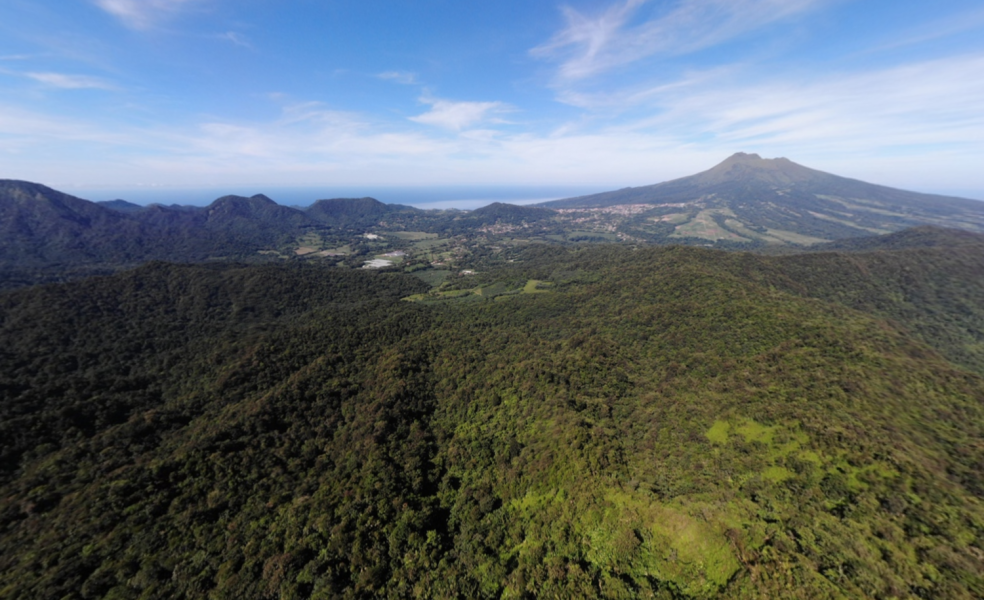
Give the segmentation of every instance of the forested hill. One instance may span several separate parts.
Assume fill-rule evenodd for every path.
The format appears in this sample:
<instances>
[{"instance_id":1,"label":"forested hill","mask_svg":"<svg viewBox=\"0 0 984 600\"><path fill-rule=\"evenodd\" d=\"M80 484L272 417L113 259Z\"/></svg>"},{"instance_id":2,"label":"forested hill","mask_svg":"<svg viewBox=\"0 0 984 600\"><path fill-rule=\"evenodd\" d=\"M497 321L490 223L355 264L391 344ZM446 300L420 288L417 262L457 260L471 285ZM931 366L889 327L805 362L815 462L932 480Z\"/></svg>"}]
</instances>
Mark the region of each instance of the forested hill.
<instances>
[{"instance_id":1,"label":"forested hill","mask_svg":"<svg viewBox=\"0 0 984 600\"><path fill-rule=\"evenodd\" d=\"M408 215L424 212L408 206L385 204L373 198L365 198L342 198L318 200L305 211L309 216L321 222L338 227L351 227L370 228L389 217L402 213Z\"/></svg>"},{"instance_id":2,"label":"forested hill","mask_svg":"<svg viewBox=\"0 0 984 600\"><path fill-rule=\"evenodd\" d=\"M654 248L534 246L504 266L431 289L411 274L326 269L313 264L179 266L156 263L123 274L0 294L0 439L4 440L0 497L0 598L660 597L664 598L977 598L984 594L984 378L934 330L945 325L962 345L974 331L984 298L977 290L982 253L924 249L771 258L684 247Z\"/></svg>"},{"instance_id":3,"label":"forested hill","mask_svg":"<svg viewBox=\"0 0 984 600\"><path fill-rule=\"evenodd\" d=\"M174 208L157 205L136 210L129 205L121 211L118 204L104 205L77 198L37 184L0 180L0 226L5 234L0 241L0 274L10 271L49 270L55 272L75 267L116 268L156 259L179 261L200 261L218 257L248 257L260 250L293 240L314 222L301 211L281 206L261 194L251 197L225 196L202 208Z\"/></svg>"}]
</instances>

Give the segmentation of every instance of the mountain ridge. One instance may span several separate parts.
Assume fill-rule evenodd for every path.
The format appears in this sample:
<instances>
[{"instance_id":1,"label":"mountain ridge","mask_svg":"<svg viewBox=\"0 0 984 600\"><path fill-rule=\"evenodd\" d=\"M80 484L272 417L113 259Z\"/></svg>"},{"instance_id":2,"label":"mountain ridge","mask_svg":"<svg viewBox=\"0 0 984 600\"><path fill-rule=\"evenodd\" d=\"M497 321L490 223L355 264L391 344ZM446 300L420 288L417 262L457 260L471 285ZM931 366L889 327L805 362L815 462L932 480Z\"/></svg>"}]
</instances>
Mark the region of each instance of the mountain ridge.
<instances>
[{"instance_id":1,"label":"mountain ridge","mask_svg":"<svg viewBox=\"0 0 984 600\"><path fill-rule=\"evenodd\" d=\"M264 195L223 196L203 207L91 203L32 182L0 181L0 231L9 233L0 240L0 287L20 286L26 281L47 281L69 271L111 270L149 260L171 261L325 259L354 268L387 253L419 268L445 265L448 258L488 256L504 248L531 242L556 244L607 243L704 245L734 250L797 251L841 240L881 235L924 225L984 232L984 202L898 190L811 169L785 158L765 159L757 154L737 153L701 173L653 185L525 206L496 202L472 211L430 211L363 198L320 199L305 209L283 206Z\"/></svg>"}]
</instances>

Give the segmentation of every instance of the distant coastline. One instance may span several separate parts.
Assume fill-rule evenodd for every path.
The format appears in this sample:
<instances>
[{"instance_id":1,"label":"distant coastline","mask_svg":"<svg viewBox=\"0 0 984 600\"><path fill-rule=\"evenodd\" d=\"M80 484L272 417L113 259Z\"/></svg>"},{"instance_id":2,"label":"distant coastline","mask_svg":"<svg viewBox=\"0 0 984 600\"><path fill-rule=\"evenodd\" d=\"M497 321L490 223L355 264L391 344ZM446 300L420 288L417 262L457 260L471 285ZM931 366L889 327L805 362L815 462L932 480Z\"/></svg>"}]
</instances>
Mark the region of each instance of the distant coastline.
<instances>
[{"instance_id":1,"label":"distant coastline","mask_svg":"<svg viewBox=\"0 0 984 600\"><path fill-rule=\"evenodd\" d=\"M231 194L249 196L262 193L281 205L305 207L319 199L369 196L388 204L403 204L425 209L452 209L473 210L495 202L502 202L523 205L601 192L616 187L609 185L587 186L418 186L394 187L384 186L307 186L303 187L271 186L186 187L180 186L111 187L61 185L59 189L81 198L95 202L120 199L142 205L157 204L171 204L205 206L219 197Z\"/></svg>"}]
</instances>

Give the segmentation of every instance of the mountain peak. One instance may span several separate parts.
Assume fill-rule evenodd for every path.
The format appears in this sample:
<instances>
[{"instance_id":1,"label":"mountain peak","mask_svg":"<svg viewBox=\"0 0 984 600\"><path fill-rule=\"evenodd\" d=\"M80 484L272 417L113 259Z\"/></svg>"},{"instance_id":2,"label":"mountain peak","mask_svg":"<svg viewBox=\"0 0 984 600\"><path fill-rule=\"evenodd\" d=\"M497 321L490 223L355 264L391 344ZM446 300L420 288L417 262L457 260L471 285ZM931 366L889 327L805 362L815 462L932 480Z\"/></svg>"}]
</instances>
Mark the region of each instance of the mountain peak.
<instances>
[{"instance_id":1,"label":"mountain peak","mask_svg":"<svg viewBox=\"0 0 984 600\"><path fill-rule=\"evenodd\" d=\"M748 154L740 152L731 156L711 169L693 176L700 185L715 185L729 183L746 183L754 181L770 185L783 186L798 182L812 181L827 174L804 167L785 158L766 159L757 154Z\"/></svg>"},{"instance_id":2,"label":"mountain peak","mask_svg":"<svg viewBox=\"0 0 984 600\"><path fill-rule=\"evenodd\" d=\"M765 160L758 153L751 153L737 152L725 160L722 164L727 163L760 161Z\"/></svg>"}]
</instances>

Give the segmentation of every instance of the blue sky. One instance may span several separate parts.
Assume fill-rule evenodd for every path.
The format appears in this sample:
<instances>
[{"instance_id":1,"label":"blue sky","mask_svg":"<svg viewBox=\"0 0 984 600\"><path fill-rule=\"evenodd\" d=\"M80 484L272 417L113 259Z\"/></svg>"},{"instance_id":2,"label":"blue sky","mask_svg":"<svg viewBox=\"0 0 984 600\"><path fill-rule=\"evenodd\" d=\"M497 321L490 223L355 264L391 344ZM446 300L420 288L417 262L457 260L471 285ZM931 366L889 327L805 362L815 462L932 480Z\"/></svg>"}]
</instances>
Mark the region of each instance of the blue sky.
<instances>
[{"instance_id":1,"label":"blue sky","mask_svg":"<svg viewBox=\"0 0 984 600\"><path fill-rule=\"evenodd\" d=\"M521 1L175 0L4 0L0 6L0 178L26 179L56 186L233 186L579 185L602 188L649 184L705 170L738 150L785 157L812 167L873 182L919 190L984 197L984 5L980 1L722 0Z\"/></svg>"}]
</instances>

